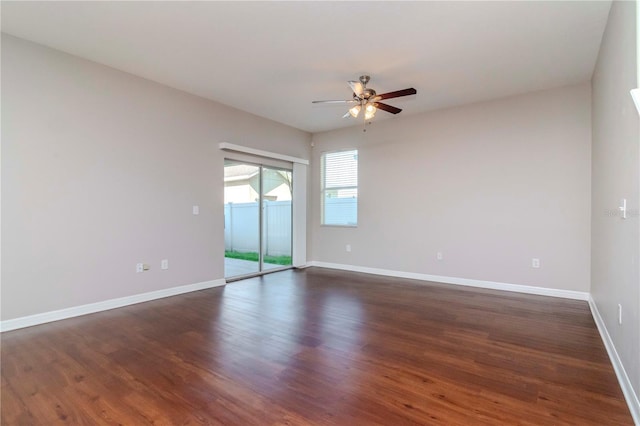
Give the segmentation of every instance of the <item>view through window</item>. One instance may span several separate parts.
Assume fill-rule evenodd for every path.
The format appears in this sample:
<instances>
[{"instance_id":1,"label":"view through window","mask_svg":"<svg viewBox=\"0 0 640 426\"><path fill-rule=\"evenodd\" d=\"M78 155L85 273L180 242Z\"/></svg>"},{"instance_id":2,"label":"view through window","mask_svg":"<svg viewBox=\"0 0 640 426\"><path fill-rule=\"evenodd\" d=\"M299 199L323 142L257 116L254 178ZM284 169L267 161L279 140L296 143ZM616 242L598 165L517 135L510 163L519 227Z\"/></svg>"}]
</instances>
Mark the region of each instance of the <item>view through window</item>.
<instances>
[{"instance_id":1,"label":"view through window","mask_svg":"<svg viewBox=\"0 0 640 426\"><path fill-rule=\"evenodd\" d=\"M322 181L322 225L348 226L357 226L358 174L358 150L349 150L347 151L331 152L323 153L321 163Z\"/></svg>"}]
</instances>

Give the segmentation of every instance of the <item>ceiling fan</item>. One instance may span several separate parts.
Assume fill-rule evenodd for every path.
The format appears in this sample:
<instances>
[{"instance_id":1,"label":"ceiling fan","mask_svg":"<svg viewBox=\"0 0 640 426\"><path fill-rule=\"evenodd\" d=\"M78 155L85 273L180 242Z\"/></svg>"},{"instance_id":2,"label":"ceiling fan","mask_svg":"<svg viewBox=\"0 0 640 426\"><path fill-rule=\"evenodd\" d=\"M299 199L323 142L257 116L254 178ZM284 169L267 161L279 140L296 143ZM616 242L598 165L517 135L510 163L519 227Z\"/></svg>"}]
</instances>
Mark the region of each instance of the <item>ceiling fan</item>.
<instances>
[{"instance_id":1,"label":"ceiling fan","mask_svg":"<svg viewBox=\"0 0 640 426\"><path fill-rule=\"evenodd\" d=\"M378 109L394 114L400 113L402 109L380 102L382 100L412 95L417 93L416 89L410 88L382 94L378 95L375 90L365 87L370 80L370 76L364 75L359 77L359 81L347 81L353 92L352 99L346 100L332 100L314 101L311 103L321 103L353 105L343 117L344 118L352 117L357 118L361 111L364 111L364 121L372 119Z\"/></svg>"}]
</instances>

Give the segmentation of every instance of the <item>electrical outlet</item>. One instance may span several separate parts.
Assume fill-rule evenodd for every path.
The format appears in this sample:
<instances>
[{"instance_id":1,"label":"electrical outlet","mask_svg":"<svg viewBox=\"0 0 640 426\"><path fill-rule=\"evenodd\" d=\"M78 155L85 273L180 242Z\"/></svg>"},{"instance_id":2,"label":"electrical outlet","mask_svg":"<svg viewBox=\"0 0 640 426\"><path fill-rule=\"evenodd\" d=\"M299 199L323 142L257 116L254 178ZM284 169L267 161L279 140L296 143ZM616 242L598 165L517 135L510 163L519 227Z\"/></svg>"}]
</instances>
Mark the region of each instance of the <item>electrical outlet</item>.
<instances>
[{"instance_id":1,"label":"electrical outlet","mask_svg":"<svg viewBox=\"0 0 640 426\"><path fill-rule=\"evenodd\" d=\"M192 211L193 215L199 215L199 206L197 205L193 205L192 207Z\"/></svg>"},{"instance_id":2,"label":"electrical outlet","mask_svg":"<svg viewBox=\"0 0 640 426\"><path fill-rule=\"evenodd\" d=\"M167 270L169 267L168 259L163 259L161 262L161 269L163 270Z\"/></svg>"},{"instance_id":3,"label":"electrical outlet","mask_svg":"<svg viewBox=\"0 0 640 426\"><path fill-rule=\"evenodd\" d=\"M442 259L443 261L443 253L440 251L438 251L436 256L437 260L441 261Z\"/></svg>"},{"instance_id":4,"label":"electrical outlet","mask_svg":"<svg viewBox=\"0 0 640 426\"><path fill-rule=\"evenodd\" d=\"M621 304L619 304L617 305L618 309L618 324L621 325L622 325L622 308Z\"/></svg>"},{"instance_id":5,"label":"electrical outlet","mask_svg":"<svg viewBox=\"0 0 640 426\"><path fill-rule=\"evenodd\" d=\"M352 250L350 243L349 245L348 243L345 247L346 252L351 252Z\"/></svg>"},{"instance_id":6,"label":"electrical outlet","mask_svg":"<svg viewBox=\"0 0 640 426\"><path fill-rule=\"evenodd\" d=\"M137 263L136 266L136 273L142 273L144 271L144 267L143 263Z\"/></svg>"},{"instance_id":7,"label":"electrical outlet","mask_svg":"<svg viewBox=\"0 0 640 426\"><path fill-rule=\"evenodd\" d=\"M540 268L540 259L536 258L532 258L531 263L531 267L534 268Z\"/></svg>"}]
</instances>

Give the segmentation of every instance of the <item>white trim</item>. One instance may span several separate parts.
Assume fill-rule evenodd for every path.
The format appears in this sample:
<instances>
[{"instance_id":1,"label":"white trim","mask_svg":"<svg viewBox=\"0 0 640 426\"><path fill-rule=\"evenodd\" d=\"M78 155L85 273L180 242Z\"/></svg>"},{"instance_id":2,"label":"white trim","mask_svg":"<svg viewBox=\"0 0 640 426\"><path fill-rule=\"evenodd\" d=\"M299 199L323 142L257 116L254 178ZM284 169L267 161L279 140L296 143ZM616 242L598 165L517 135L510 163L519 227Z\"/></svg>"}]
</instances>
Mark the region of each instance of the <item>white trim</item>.
<instances>
[{"instance_id":1,"label":"white trim","mask_svg":"<svg viewBox=\"0 0 640 426\"><path fill-rule=\"evenodd\" d=\"M640 402L637 395L634 390L611 338L604 322L599 312L596 304L592 297L593 296L589 296L589 305L596 325L609 356L620 385L634 421L636 425L640 425Z\"/></svg>"},{"instance_id":2,"label":"white trim","mask_svg":"<svg viewBox=\"0 0 640 426\"><path fill-rule=\"evenodd\" d=\"M300 158L282 154L275 153L267 151L257 149L234 144L226 142L221 142L218 147L222 150L232 151L255 155L257 156L275 159L308 165L309 165L309 161L305 159Z\"/></svg>"},{"instance_id":3,"label":"white trim","mask_svg":"<svg viewBox=\"0 0 640 426\"><path fill-rule=\"evenodd\" d=\"M307 172L308 166L297 163L293 163L293 186L292 227L292 266L296 267L306 264L307 260L307 254L306 250L307 246L307 225L306 221L307 217Z\"/></svg>"},{"instance_id":4,"label":"white trim","mask_svg":"<svg viewBox=\"0 0 640 426\"><path fill-rule=\"evenodd\" d=\"M590 293L577 291L556 289L523 285L480 280L424 274L358 266L315 261L311 261L308 265L318 267L368 273L378 275L388 276L434 282L467 286L506 291L564 298L587 301Z\"/></svg>"},{"instance_id":5,"label":"white trim","mask_svg":"<svg viewBox=\"0 0 640 426\"><path fill-rule=\"evenodd\" d=\"M224 279L214 280L175 287L109 300L57 310L3 321L0 321L0 332L4 332L74 317L103 311L172 296L219 286L227 284Z\"/></svg>"}]
</instances>

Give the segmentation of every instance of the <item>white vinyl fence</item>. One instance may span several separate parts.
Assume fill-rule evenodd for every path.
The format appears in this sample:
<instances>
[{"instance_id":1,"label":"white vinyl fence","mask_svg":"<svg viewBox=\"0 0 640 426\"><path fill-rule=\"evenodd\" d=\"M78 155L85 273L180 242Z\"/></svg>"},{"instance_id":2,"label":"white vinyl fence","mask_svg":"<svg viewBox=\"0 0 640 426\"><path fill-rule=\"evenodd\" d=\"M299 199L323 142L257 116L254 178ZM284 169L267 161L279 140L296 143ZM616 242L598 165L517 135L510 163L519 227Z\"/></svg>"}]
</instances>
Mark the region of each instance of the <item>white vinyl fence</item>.
<instances>
[{"instance_id":1,"label":"white vinyl fence","mask_svg":"<svg viewBox=\"0 0 640 426\"><path fill-rule=\"evenodd\" d=\"M224 205L225 227L225 251L258 252L259 241L258 210L258 202L250 203L229 203ZM264 212L263 211L266 234L265 249L265 255L274 256L290 256L292 241L291 231L292 227L291 221L292 213L291 200L287 201L265 201ZM325 203L325 224L357 224L357 198L326 198Z\"/></svg>"},{"instance_id":2,"label":"white vinyl fence","mask_svg":"<svg viewBox=\"0 0 640 426\"><path fill-rule=\"evenodd\" d=\"M224 205L225 219L225 251L258 252L259 242L259 215L257 202L251 203L229 203ZM274 256L291 256L291 246L292 242L291 229L291 219L292 213L291 200L287 201L265 201L263 216L266 234L265 249L265 255Z\"/></svg>"},{"instance_id":3,"label":"white vinyl fence","mask_svg":"<svg viewBox=\"0 0 640 426\"><path fill-rule=\"evenodd\" d=\"M350 198L324 198L324 224L329 225L357 225L357 199L349 197Z\"/></svg>"}]
</instances>

